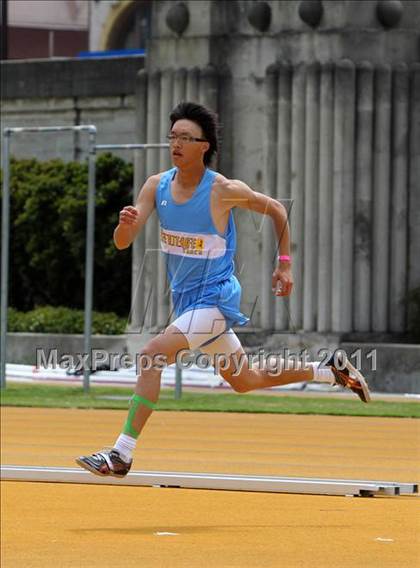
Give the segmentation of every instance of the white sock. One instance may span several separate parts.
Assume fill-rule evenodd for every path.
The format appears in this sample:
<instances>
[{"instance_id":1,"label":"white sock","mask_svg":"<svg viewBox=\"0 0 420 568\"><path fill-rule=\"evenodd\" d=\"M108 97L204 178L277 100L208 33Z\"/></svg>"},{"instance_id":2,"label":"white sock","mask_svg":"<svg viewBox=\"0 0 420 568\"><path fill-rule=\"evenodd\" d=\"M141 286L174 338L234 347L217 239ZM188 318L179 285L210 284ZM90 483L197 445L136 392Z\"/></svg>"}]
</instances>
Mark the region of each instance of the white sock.
<instances>
[{"instance_id":1,"label":"white sock","mask_svg":"<svg viewBox=\"0 0 420 568\"><path fill-rule=\"evenodd\" d=\"M309 364L313 367L314 378L313 376L313 382L326 383L332 385L336 384L335 383L335 377L331 369L327 368L320 368L320 362L314 362Z\"/></svg>"},{"instance_id":2,"label":"white sock","mask_svg":"<svg viewBox=\"0 0 420 568\"><path fill-rule=\"evenodd\" d=\"M136 446L137 440L134 438L125 434L120 434L116 442L113 447L118 450L121 456L124 461L129 462L132 460L132 455Z\"/></svg>"}]
</instances>

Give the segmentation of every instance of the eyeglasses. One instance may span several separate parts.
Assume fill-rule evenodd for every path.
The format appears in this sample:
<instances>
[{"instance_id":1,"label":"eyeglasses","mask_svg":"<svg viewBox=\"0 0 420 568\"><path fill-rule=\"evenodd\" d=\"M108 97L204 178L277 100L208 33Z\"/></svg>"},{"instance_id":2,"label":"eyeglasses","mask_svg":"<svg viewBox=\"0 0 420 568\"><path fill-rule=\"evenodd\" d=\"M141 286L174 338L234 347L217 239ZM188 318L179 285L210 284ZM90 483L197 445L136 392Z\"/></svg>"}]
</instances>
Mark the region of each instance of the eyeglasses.
<instances>
[{"instance_id":1,"label":"eyeglasses","mask_svg":"<svg viewBox=\"0 0 420 568\"><path fill-rule=\"evenodd\" d=\"M187 135L178 135L170 134L166 137L170 145L175 144L176 140L182 144L188 144L194 142L201 142L208 141L202 138L198 138Z\"/></svg>"}]
</instances>

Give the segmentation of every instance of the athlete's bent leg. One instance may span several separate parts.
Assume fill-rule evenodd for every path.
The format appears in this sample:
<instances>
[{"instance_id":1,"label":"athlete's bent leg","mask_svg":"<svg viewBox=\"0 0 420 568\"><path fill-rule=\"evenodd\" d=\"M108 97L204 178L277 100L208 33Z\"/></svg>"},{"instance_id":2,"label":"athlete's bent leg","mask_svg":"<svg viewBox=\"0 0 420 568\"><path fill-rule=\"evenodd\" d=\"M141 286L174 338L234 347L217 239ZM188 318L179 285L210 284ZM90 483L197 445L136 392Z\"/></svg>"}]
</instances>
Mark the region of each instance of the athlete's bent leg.
<instances>
[{"instance_id":1,"label":"athlete's bent leg","mask_svg":"<svg viewBox=\"0 0 420 568\"><path fill-rule=\"evenodd\" d=\"M330 369L320 369L318 363L310 363L304 366L296 361L290 369L286 361L278 361L279 365L273 367L269 366L261 368L257 363L251 364L237 336L231 328L219 337L207 345L200 347L202 351L212 356L216 371L229 383L236 392L244 393L249 391L298 382L311 381L324 382L330 384L335 384L334 375Z\"/></svg>"},{"instance_id":2,"label":"athlete's bent leg","mask_svg":"<svg viewBox=\"0 0 420 568\"><path fill-rule=\"evenodd\" d=\"M294 369L282 369L277 371L265 368L257 368L257 364L249 365L246 354L241 346L236 352L229 357L229 366L225 369L221 369L220 373L225 380L229 383L236 392L243 393L258 389L262 389L282 385L299 382L312 381L314 377L314 372L312 366L308 366L304 369L300 364L296 364Z\"/></svg>"},{"instance_id":3,"label":"athlete's bent leg","mask_svg":"<svg viewBox=\"0 0 420 568\"><path fill-rule=\"evenodd\" d=\"M273 367L267 362L267 366L262 368L255 364L251 364L234 332L230 329L209 345L201 348L201 350L213 355L215 368L222 376L237 392L244 393L257 389L261 389L298 382L311 381L341 386L354 392L363 402L368 403L371 399L368 385L361 372L354 368L346 357L333 357L322 366L320 362L311 362L303 365L293 360L293 368L289 368L291 361L277 360L277 365Z\"/></svg>"}]
</instances>

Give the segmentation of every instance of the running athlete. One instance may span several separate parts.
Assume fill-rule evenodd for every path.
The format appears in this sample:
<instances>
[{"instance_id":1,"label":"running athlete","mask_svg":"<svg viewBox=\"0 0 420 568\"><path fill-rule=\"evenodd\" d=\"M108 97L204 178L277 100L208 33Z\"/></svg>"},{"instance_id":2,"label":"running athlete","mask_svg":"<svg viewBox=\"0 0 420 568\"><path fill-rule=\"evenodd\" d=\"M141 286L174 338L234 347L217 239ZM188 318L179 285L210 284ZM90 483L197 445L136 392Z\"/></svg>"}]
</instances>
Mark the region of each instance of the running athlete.
<instances>
[{"instance_id":1,"label":"running athlete","mask_svg":"<svg viewBox=\"0 0 420 568\"><path fill-rule=\"evenodd\" d=\"M178 105L170 115L170 132L168 136L173 167L167 171L151 176L140 190L135 206L124 207L119 216L119 223L114 232L114 241L117 249L127 249L143 229L152 212L156 209L160 224L161 251L166 256L167 270L176 318L165 330L151 339L141 351L140 359L156 360L157 356L163 357L166 364L173 364L181 350L199 350L213 357L223 354L227 361L220 373L236 392L241 393L295 382L312 381L341 385L354 391L364 403L370 401L368 386L362 375L344 359L335 365L332 358L324 368L317 362L292 368L282 368L276 375L270 370L249 365L237 365L245 353L232 327L244 325L250 320L239 311L241 287L234 273L234 256L236 248L236 232L232 210L237 207L267 215L272 219L278 240L278 262L272 274L272 291L278 296L289 296L293 286L287 213L283 205L276 200L253 190L242 181L229 179L209 168L212 159L218 149L217 130L217 116L211 111L197 103L185 102ZM113 447L76 460L79 465L97 475L123 477L130 471L136 442L159 398L162 364L141 367L125 426Z\"/></svg>"}]
</instances>

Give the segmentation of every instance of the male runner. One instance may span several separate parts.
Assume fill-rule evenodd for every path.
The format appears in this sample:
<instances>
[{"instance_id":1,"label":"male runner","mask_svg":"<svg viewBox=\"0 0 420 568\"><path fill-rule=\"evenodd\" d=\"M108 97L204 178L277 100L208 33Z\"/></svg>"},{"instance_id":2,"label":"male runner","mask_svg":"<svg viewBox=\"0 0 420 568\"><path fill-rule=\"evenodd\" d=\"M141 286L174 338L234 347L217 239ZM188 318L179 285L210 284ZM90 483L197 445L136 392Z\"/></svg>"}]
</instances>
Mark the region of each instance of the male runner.
<instances>
[{"instance_id":1,"label":"male runner","mask_svg":"<svg viewBox=\"0 0 420 568\"><path fill-rule=\"evenodd\" d=\"M162 332L149 341L139 355L150 360L156 356L163 356L166 364L173 364L180 350L197 349L212 356L224 354L228 363L220 373L236 392L244 393L252 390L304 381L314 381L340 385L352 389L365 403L370 400L369 390L363 376L344 360L335 366L332 358L324 369L317 362L291 369L280 369L276 375L270 370L237 364L245 352L231 326L245 324L250 320L239 311L241 287L234 273L234 257L236 246L236 233L232 210L237 207L268 215L272 219L278 239L278 263L272 275L272 290L276 295L287 296L291 293L293 284L287 214L283 205L274 199L253 190L241 181L228 179L208 167L218 148L216 114L197 103L186 102L178 105L170 115L170 133L168 137L173 169L149 177L141 189L135 206L127 206L120 212L119 223L113 235L117 249L128 248L144 227L155 208L160 222L161 249L167 260L167 273L171 288L176 319ZM122 477L129 472L137 439L159 398L162 364L141 368L125 425L113 447L76 460L79 465L95 474Z\"/></svg>"}]
</instances>

